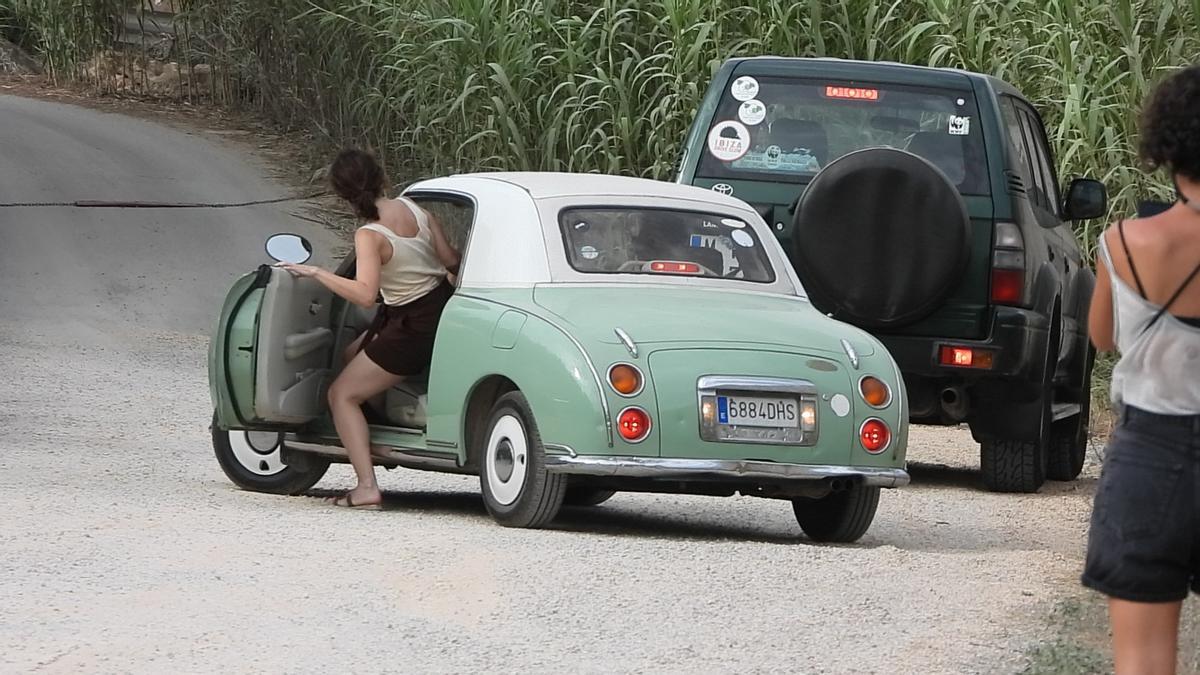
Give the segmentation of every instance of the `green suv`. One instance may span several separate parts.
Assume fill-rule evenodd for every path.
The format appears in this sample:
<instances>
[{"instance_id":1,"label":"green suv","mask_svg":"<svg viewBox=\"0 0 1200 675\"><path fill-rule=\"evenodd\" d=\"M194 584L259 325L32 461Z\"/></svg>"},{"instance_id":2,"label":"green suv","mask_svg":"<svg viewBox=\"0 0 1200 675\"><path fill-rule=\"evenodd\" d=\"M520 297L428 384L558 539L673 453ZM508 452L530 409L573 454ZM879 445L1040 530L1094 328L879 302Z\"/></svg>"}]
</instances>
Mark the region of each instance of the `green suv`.
<instances>
[{"instance_id":1,"label":"green suv","mask_svg":"<svg viewBox=\"0 0 1200 675\"><path fill-rule=\"evenodd\" d=\"M676 180L740 198L761 213L783 245L814 306L833 317L868 330L886 346L900 365L909 395L913 423L942 425L968 424L980 445L983 483L995 491L1036 492L1046 479L1073 480L1081 471L1086 449L1090 381L1094 355L1087 336L1087 311L1095 279L1069 224L1106 214L1106 187L1094 180L1075 178L1062 198L1044 125L1035 108L1012 86L991 76L955 70L833 59L759 57L729 60L717 72L688 134Z\"/></svg>"}]
</instances>

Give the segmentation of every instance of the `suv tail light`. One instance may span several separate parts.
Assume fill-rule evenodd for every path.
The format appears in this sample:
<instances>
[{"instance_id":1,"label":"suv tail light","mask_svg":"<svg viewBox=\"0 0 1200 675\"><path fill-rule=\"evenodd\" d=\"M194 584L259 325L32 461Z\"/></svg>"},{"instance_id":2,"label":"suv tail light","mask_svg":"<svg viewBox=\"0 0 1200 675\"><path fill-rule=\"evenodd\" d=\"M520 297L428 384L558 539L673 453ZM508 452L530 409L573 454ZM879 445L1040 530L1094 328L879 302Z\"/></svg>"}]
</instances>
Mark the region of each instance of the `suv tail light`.
<instances>
[{"instance_id":1,"label":"suv tail light","mask_svg":"<svg viewBox=\"0 0 1200 675\"><path fill-rule=\"evenodd\" d=\"M1025 270L1026 264L1023 238L1019 227L1015 223L1001 222L996 224L994 232L993 253L991 276L991 301L996 304L1019 305L1023 303L1025 294Z\"/></svg>"}]
</instances>

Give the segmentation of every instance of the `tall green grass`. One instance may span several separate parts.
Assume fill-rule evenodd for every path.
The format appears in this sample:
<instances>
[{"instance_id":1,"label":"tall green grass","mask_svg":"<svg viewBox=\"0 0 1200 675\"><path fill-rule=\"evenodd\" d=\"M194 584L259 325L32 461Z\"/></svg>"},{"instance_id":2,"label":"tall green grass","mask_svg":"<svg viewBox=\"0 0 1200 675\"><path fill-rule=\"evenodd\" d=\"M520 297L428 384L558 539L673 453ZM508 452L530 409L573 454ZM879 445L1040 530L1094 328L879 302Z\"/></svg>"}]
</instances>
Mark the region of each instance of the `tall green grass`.
<instances>
[{"instance_id":1,"label":"tall green grass","mask_svg":"<svg viewBox=\"0 0 1200 675\"><path fill-rule=\"evenodd\" d=\"M1090 175L1108 183L1116 213L1129 213L1138 198L1168 195L1162 182L1143 175L1135 161L1136 111L1166 70L1200 60L1200 0L678 0L194 0L184 3L187 60L212 63L217 74L210 93L219 103L260 109L284 125L315 129L327 147L358 141L378 149L398 177L413 178L455 171L502 169L596 171L668 178L686 129L715 68L727 57L748 55L833 56L963 68L995 74L1017 85L1043 112L1063 175ZM17 6L17 19L36 18L38 42L49 60L70 67L60 36L79 35L105 0L0 0ZM1080 232L1090 247L1100 223Z\"/></svg>"}]
</instances>

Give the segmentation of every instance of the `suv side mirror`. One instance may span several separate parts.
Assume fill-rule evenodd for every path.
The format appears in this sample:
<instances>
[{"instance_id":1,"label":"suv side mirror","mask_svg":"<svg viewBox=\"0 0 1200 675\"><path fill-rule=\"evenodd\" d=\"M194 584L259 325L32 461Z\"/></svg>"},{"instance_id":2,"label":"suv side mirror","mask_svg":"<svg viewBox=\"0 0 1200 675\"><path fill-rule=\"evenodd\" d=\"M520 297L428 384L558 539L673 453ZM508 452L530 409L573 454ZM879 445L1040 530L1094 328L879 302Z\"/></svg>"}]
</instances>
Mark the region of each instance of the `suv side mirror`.
<instances>
[{"instance_id":1,"label":"suv side mirror","mask_svg":"<svg viewBox=\"0 0 1200 675\"><path fill-rule=\"evenodd\" d=\"M1086 220L1103 217L1107 212L1107 193L1105 185L1096 179L1078 178L1072 181L1069 187L1063 210L1064 220Z\"/></svg>"}]
</instances>

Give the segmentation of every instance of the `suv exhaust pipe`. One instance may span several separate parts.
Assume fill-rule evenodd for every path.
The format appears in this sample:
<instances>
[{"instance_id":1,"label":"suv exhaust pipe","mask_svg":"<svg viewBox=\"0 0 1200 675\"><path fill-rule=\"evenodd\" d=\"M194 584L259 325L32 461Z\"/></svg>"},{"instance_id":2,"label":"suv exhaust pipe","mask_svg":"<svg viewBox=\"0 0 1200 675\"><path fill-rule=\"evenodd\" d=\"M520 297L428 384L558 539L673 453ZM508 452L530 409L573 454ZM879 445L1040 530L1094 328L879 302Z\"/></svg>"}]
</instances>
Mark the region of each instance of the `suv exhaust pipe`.
<instances>
[{"instance_id":1,"label":"suv exhaust pipe","mask_svg":"<svg viewBox=\"0 0 1200 675\"><path fill-rule=\"evenodd\" d=\"M940 395L941 408L946 417L950 418L953 422L961 422L966 419L970 408L968 397L966 392L961 386L949 386L942 389Z\"/></svg>"}]
</instances>

